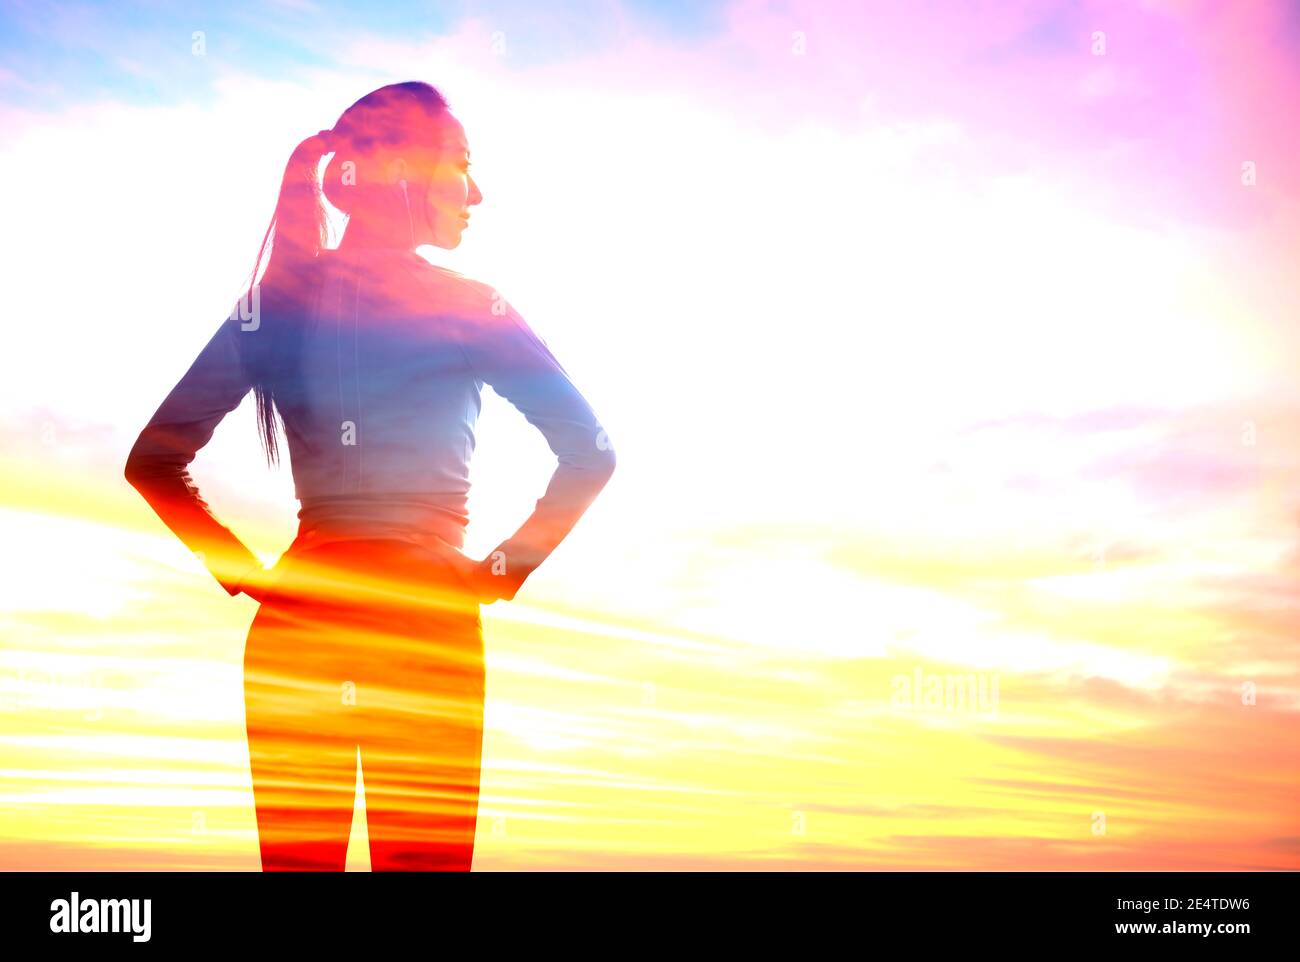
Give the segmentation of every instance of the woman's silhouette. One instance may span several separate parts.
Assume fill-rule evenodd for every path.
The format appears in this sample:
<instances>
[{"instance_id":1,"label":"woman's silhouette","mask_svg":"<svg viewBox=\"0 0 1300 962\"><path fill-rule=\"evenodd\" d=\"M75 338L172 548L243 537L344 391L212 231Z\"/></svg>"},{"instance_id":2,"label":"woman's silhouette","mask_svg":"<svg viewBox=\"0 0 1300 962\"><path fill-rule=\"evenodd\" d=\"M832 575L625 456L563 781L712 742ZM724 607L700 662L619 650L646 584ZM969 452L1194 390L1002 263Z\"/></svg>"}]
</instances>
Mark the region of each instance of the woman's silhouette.
<instances>
[{"instance_id":1,"label":"woman's silhouette","mask_svg":"<svg viewBox=\"0 0 1300 962\"><path fill-rule=\"evenodd\" d=\"M127 459L126 477L231 595L243 591L261 602L245 647L245 710L263 870L341 870L344 866L360 750L373 870L467 870L471 867L478 801L484 692L481 604L514 597L524 580L558 546L609 479L615 464L613 449L594 413L543 341L493 289L421 259L416 246L456 247L481 194L471 175L465 133L437 89L421 82L381 87L347 108L333 128L305 139L292 154L248 290L144 428ZM283 424L300 509L296 540L269 573L239 539L216 519L189 476L188 464L250 389L255 391L259 429L269 462L278 459L277 426ZM559 462L548 487L520 529L480 562L463 555L469 464L484 383L515 405L543 434ZM331 152L323 193L349 220L337 250L327 249L318 162ZM273 246L261 284L256 279L269 239Z\"/></svg>"}]
</instances>

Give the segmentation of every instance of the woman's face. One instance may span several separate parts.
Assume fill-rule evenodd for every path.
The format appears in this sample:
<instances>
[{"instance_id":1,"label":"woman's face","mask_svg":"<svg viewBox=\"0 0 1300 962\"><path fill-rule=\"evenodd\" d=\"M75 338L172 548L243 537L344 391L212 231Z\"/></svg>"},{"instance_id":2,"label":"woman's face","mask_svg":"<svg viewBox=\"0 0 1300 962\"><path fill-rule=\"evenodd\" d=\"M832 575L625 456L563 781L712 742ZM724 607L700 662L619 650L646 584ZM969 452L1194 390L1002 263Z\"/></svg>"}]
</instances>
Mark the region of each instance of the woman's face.
<instances>
[{"instance_id":1,"label":"woman's face","mask_svg":"<svg viewBox=\"0 0 1300 962\"><path fill-rule=\"evenodd\" d=\"M462 233L468 225L469 208L480 203L483 197L469 172L469 150L462 125L452 117L445 118L442 140L443 148L430 171L426 199L426 221L419 242L451 250L459 245Z\"/></svg>"}]
</instances>

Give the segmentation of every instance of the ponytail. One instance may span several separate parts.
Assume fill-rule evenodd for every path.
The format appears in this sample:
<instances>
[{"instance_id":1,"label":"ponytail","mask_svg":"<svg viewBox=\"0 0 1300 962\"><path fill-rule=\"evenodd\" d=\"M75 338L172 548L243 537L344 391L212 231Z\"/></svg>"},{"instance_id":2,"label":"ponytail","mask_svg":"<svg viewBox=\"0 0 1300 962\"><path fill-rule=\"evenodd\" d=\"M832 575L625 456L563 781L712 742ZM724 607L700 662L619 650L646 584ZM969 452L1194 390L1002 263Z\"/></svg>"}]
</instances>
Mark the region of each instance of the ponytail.
<instances>
[{"instance_id":1,"label":"ponytail","mask_svg":"<svg viewBox=\"0 0 1300 962\"><path fill-rule=\"evenodd\" d=\"M284 173L273 217L263 238L243 303L255 311L255 326L241 330L242 357L256 396L256 413L262 444L269 464L278 462L277 415L282 422L288 383L282 375L293 371L298 352L294 349L299 320L310 306L312 266L328 239L327 223L318 174L319 159L331 150L332 130L323 130L302 141L291 154ZM272 246L261 286L257 276L269 240ZM264 303L274 309L263 312Z\"/></svg>"}]
</instances>

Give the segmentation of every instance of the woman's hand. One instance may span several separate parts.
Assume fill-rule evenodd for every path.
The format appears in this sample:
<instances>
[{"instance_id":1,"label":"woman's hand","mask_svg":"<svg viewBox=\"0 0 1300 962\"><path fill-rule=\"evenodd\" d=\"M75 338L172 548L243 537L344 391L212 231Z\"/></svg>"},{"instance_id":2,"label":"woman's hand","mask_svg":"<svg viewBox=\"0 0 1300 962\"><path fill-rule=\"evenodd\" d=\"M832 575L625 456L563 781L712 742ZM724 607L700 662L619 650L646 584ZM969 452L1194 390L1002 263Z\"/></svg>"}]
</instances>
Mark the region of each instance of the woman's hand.
<instances>
[{"instance_id":1,"label":"woman's hand","mask_svg":"<svg viewBox=\"0 0 1300 962\"><path fill-rule=\"evenodd\" d=\"M259 568L252 569L239 580L237 588L260 603L265 603L270 596L275 585L278 580L278 576L274 569Z\"/></svg>"},{"instance_id":2,"label":"woman's hand","mask_svg":"<svg viewBox=\"0 0 1300 962\"><path fill-rule=\"evenodd\" d=\"M447 552L449 562L462 582L466 585L477 602L481 604L490 604L500 599L500 595L492 590L491 574L486 571L484 561L476 561L458 550L454 549Z\"/></svg>"}]
</instances>

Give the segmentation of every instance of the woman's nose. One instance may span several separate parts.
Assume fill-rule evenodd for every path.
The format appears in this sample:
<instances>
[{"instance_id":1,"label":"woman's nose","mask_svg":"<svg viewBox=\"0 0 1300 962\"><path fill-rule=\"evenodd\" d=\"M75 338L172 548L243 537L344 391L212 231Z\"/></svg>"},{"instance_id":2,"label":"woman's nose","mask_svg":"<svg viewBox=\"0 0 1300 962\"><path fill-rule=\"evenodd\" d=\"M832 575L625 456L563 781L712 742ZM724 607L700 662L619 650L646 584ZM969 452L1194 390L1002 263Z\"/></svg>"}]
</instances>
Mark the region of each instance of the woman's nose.
<instances>
[{"instance_id":1,"label":"woman's nose","mask_svg":"<svg viewBox=\"0 0 1300 962\"><path fill-rule=\"evenodd\" d=\"M467 205L472 206L481 203L483 198L477 184L472 177L468 177L469 181L470 192L467 201Z\"/></svg>"}]
</instances>

